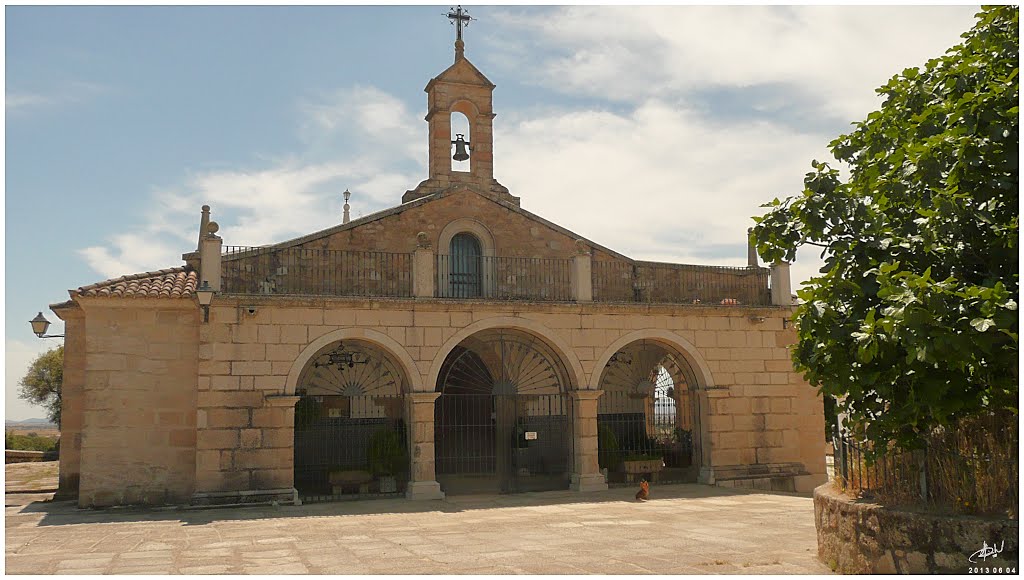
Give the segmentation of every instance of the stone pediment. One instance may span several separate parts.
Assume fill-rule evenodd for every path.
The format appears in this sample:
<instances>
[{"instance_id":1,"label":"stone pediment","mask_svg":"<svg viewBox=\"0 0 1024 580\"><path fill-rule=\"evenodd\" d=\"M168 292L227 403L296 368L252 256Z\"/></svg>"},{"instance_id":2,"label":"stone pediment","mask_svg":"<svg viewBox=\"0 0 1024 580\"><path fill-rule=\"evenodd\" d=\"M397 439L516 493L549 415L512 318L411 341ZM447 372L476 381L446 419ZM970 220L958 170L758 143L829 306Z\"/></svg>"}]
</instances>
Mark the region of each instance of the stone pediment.
<instances>
[{"instance_id":1,"label":"stone pediment","mask_svg":"<svg viewBox=\"0 0 1024 580\"><path fill-rule=\"evenodd\" d=\"M492 89L496 86L465 57L458 57L454 63L444 71L432 79L427 85L424 90L429 91L434 84L438 82L454 83L481 86Z\"/></svg>"}]
</instances>

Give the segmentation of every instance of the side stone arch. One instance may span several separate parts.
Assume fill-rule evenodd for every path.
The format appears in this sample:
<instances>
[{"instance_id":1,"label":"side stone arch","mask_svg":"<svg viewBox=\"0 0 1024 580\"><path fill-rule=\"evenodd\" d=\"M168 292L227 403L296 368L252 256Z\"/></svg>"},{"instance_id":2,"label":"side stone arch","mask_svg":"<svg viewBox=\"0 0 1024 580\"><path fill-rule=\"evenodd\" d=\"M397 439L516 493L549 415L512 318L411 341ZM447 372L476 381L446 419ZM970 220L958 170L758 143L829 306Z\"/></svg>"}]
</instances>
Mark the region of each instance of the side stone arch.
<instances>
[{"instance_id":1,"label":"side stone arch","mask_svg":"<svg viewBox=\"0 0 1024 580\"><path fill-rule=\"evenodd\" d=\"M472 323L455 334L440 348L432 363L423 387L433 390L439 378L443 364L450 353L463 341L481 331L502 328L524 331L541 339L562 359L569 377L571 390L578 390L590 388L588 383L584 380L586 376L581 363L569 343L543 324L529 319L517 317L492 317Z\"/></svg>"},{"instance_id":2,"label":"side stone arch","mask_svg":"<svg viewBox=\"0 0 1024 580\"><path fill-rule=\"evenodd\" d=\"M496 255L496 249L493 236L490 231L483 223L471 218L458 218L448 223L442 230L439 236L437 248L438 253L444 254L448 253L452 238L459 233L466 232L473 234L479 240L481 248L481 255L487 257L492 257Z\"/></svg>"},{"instance_id":3,"label":"side stone arch","mask_svg":"<svg viewBox=\"0 0 1024 580\"><path fill-rule=\"evenodd\" d=\"M659 329L645 329L635 331L621 337L608 346L598 358L590 376L590 383L597 385L601 378L601 374L610 360L619 350L636 341L647 340L663 343L675 350L686 359L694 373L695 384L694 388L704 390L715 386L713 376L706 362L695 346L684 338L670 331Z\"/></svg>"},{"instance_id":4,"label":"side stone arch","mask_svg":"<svg viewBox=\"0 0 1024 580\"><path fill-rule=\"evenodd\" d=\"M285 395L294 395L303 369L320 350L335 342L346 340L363 340L374 344L383 349L399 363L409 383L409 392L418 392L423 390L422 383L422 377L415 362L403 346L392 338L380 332L371 329L349 328L343 328L327 333L307 345L300 353L292 365L285 384Z\"/></svg>"}]
</instances>

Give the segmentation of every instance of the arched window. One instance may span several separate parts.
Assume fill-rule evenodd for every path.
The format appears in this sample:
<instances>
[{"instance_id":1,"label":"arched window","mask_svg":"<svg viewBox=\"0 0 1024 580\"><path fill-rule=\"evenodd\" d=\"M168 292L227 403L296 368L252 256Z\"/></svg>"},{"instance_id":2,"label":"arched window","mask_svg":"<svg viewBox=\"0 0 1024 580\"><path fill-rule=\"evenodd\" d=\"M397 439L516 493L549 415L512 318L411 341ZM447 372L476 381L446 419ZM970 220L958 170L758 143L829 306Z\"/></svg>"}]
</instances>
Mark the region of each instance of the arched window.
<instances>
[{"instance_id":1,"label":"arched window","mask_svg":"<svg viewBox=\"0 0 1024 580\"><path fill-rule=\"evenodd\" d=\"M450 244L450 266L449 279L451 286L451 296L459 298L476 297L481 295L481 248L479 240L471 234L463 232L452 237Z\"/></svg>"}]
</instances>

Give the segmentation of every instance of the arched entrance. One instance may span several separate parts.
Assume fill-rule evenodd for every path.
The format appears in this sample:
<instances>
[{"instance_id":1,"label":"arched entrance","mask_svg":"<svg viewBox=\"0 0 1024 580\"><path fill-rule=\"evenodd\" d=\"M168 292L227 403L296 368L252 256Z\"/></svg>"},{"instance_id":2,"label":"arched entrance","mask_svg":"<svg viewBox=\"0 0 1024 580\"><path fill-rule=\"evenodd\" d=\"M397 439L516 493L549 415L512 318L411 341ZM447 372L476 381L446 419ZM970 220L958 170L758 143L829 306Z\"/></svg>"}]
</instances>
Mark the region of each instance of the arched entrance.
<instances>
[{"instance_id":1,"label":"arched entrance","mask_svg":"<svg viewBox=\"0 0 1024 580\"><path fill-rule=\"evenodd\" d=\"M403 395L407 389L407 378L394 358L382 348L368 341L352 339L333 342L320 349L306 364L299 377L295 392L300 398L296 405L294 453L295 485L303 501L322 501L355 495L396 494L403 491L409 476L409 460Z\"/></svg>"},{"instance_id":2,"label":"arched entrance","mask_svg":"<svg viewBox=\"0 0 1024 580\"><path fill-rule=\"evenodd\" d=\"M599 387L603 392L598 402L598 446L599 464L602 470L607 470L609 485L622 484L631 485L642 478L650 482L697 482L701 464L700 437L700 402L695 375L684 357L669 346L653 340L637 340L621 348L610 358L601 374Z\"/></svg>"},{"instance_id":3,"label":"arched entrance","mask_svg":"<svg viewBox=\"0 0 1024 580\"><path fill-rule=\"evenodd\" d=\"M537 337L518 330L494 329L478 332L461 342L446 356L435 388L440 394L435 404L435 467L437 480L446 493L537 491L568 488L572 465L571 401L566 393L571 389L569 376L561 359L553 349Z\"/></svg>"}]
</instances>

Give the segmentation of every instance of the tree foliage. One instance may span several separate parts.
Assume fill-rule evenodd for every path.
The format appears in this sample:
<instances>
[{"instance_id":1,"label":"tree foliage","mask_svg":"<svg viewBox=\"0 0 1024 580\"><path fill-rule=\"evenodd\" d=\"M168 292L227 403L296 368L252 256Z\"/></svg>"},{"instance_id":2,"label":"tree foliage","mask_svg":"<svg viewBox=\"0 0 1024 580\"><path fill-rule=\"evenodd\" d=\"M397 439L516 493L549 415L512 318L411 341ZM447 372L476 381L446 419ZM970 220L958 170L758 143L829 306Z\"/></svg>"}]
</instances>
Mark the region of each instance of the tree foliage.
<instances>
[{"instance_id":1,"label":"tree foliage","mask_svg":"<svg viewBox=\"0 0 1024 580\"><path fill-rule=\"evenodd\" d=\"M802 194L771 202L752 233L760 254L766 261L794 260L798 246L821 246L825 267L798 294L802 301L795 314L800 340L792 356L797 366L822 393L842 398L840 406L852 428L873 441L895 440L909 447L924 432L962 417L1000 411L1018 412L1018 316L1019 8L1011 6L985 7L961 43L922 67L907 69L876 91L884 97L883 106L829 145L835 159L849 165L851 175L844 181L830 165L813 161Z\"/></svg>"},{"instance_id":2,"label":"tree foliage","mask_svg":"<svg viewBox=\"0 0 1024 580\"><path fill-rule=\"evenodd\" d=\"M61 415L61 390L63 379L63 360L64 350L63 346L58 346L39 355L31 364L28 371L19 383L20 388L19 398L41 406L46 410L48 419L59 426Z\"/></svg>"}]
</instances>

